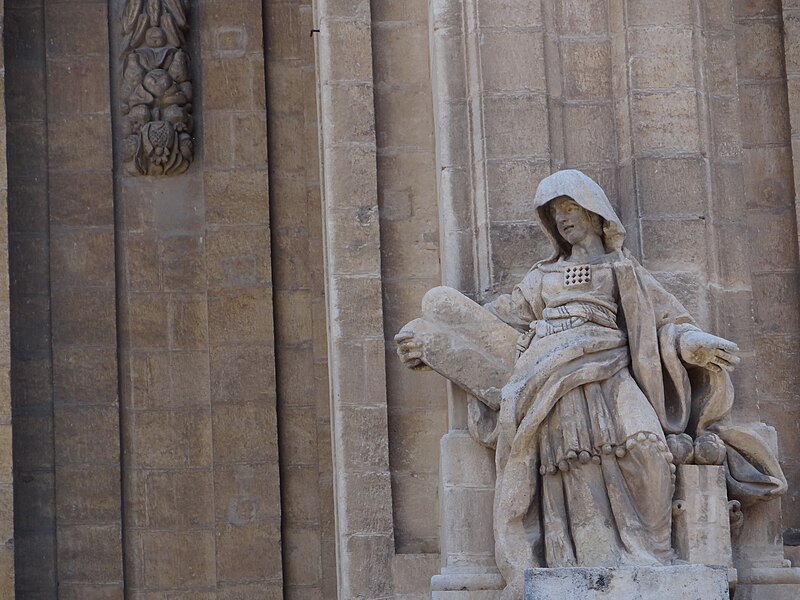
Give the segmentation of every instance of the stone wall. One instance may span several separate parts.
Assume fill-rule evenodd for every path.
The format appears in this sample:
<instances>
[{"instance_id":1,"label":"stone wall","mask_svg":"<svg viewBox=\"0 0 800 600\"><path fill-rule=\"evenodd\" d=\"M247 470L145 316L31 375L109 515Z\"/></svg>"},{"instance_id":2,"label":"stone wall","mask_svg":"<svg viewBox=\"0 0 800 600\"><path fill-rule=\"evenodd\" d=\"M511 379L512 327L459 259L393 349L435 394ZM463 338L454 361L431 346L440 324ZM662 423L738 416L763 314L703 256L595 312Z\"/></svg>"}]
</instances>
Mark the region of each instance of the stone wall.
<instances>
[{"instance_id":1,"label":"stone wall","mask_svg":"<svg viewBox=\"0 0 800 600\"><path fill-rule=\"evenodd\" d=\"M133 598L140 600L263 598L428 598L432 575L494 577L491 534L492 458L466 434L465 395L436 375L405 371L394 354L393 334L418 313L423 292L443 282L482 302L510 288L549 250L530 209L537 181L558 168L580 168L600 181L625 222L630 250L711 330L740 343L743 361L735 374L738 418L775 424L791 491L783 501L785 528L800 528L799 280L796 186L800 66L796 38L800 6L788 0L209 0L191 2L187 47L193 62L194 162L183 176L135 177L124 169L120 104L123 0L5 1L5 115L0 124L8 140L8 241L0 241L0 315L4 315L4 248L9 248L10 334L0 330L0 528L0 597L14 583L18 598ZM14 512L10 511L8 396L2 340L10 346Z\"/></svg>"},{"instance_id":2,"label":"stone wall","mask_svg":"<svg viewBox=\"0 0 800 600\"><path fill-rule=\"evenodd\" d=\"M319 160L314 40L309 33L314 24L311 2L270 1L264 4L267 74L271 232L274 272L277 382L283 517L282 536L285 599L336 597L336 574L329 386L327 370L327 333L325 307Z\"/></svg>"}]
</instances>

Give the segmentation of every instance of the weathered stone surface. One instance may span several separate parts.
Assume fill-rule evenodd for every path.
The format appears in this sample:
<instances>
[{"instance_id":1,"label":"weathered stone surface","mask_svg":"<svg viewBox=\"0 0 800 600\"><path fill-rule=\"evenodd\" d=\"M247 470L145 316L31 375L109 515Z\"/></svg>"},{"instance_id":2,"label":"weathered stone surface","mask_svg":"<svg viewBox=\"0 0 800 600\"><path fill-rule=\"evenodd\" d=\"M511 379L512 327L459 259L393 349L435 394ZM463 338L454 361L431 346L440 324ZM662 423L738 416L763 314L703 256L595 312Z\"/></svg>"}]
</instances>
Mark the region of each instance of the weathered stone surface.
<instances>
[{"instance_id":1,"label":"weathered stone surface","mask_svg":"<svg viewBox=\"0 0 800 600\"><path fill-rule=\"evenodd\" d=\"M429 291L423 299L423 318L409 323L394 339L402 346L405 340L418 341L422 348L421 362L433 368L458 385L493 407L500 407L500 391L511 375L510 368L513 362L514 343L519 335L517 331L503 323L493 315L452 288L440 287Z\"/></svg>"},{"instance_id":2,"label":"weathered stone surface","mask_svg":"<svg viewBox=\"0 0 800 600\"><path fill-rule=\"evenodd\" d=\"M392 337L416 312L425 291L442 283L482 303L512 288L551 249L529 206L534 185L558 168L579 168L599 182L628 231L628 247L691 312L700 326L739 343L743 362L734 374L737 418L776 425L790 491L796 488L800 468L797 349L800 338L796 201L800 129L800 4L795 0L560 0L265 0L148 0L127 2L10 0L4 6L3 137L8 143L8 161L0 160L0 197L8 186L8 219L0 212L0 264L9 261L9 307L10 376L0 379L10 385L14 403L0 401L0 444L14 444L0 466L14 462L14 547L0 556L0 574L16 563L18 596L90 600L124 595L149 600L346 597L336 580L354 582L365 595L399 599L496 597L480 578L499 584L487 518L495 479L491 451L471 440L468 427L486 406L434 373L408 372L395 358ZM780 502L743 506L733 531L741 597L796 596L781 548L784 528L798 529L799 502L792 492ZM144 74L123 61L123 12L153 14L173 17L192 4L186 51L192 54L192 101L184 84L171 105ZM194 148L193 166L178 178L129 178L123 173L126 145L112 147L144 106L167 110L185 126L191 113L204 137ZM179 540L196 535L199 563L178 558L176 579L158 563ZM719 462L719 446L707 437L673 462ZM152 102L131 105L124 93L139 77ZM82 528L106 551L86 551L72 530ZM336 537L350 523L369 539ZM117 551L121 513L125 516L124 552ZM117 573L127 559L127 591ZM12 484L0 481L0 506ZM12 513L0 508L4 532Z\"/></svg>"},{"instance_id":3,"label":"weathered stone surface","mask_svg":"<svg viewBox=\"0 0 800 600\"><path fill-rule=\"evenodd\" d=\"M653 600L665 598L680 600L725 600L729 599L727 569L715 566L693 565L689 566L620 568L610 569L571 568L548 569L531 569L526 571L524 600L572 600L579 597L588 600Z\"/></svg>"},{"instance_id":4,"label":"weathered stone surface","mask_svg":"<svg viewBox=\"0 0 800 600\"><path fill-rule=\"evenodd\" d=\"M724 467L680 464L677 470L675 497L673 504L673 523L672 527L673 545L679 558L693 564L715 564L729 567L733 566L731 546L730 511L734 508L729 506L725 486Z\"/></svg>"},{"instance_id":5,"label":"weathered stone surface","mask_svg":"<svg viewBox=\"0 0 800 600\"><path fill-rule=\"evenodd\" d=\"M601 188L583 173L567 169L541 181L534 201L540 225L555 250L551 258L536 264L511 294L501 295L483 308L449 287L433 288L422 300L422 317L406 325L395 338L401 362L412 369L432 368L478 399L469 406L470 430L476 441L496 449L497 480L493 505L496 556L507 585L503 593L510 598L521 594L520 571L530 566L577 567L672 564L674 545L681 560L732 566L728 503L723 485L726 472L732 496L748 505L773 499L786 491L786 483L773 450L753 428L731 424L733 389L728 373L739 363L737 344L698 330L682 306L622 250L626 232ZM444 530L480 531L480 518L462 509L444 513ZM467 491L444 485L443 505L467 507ZM674 503L676 459L667 447L667 433L680 461L727 467L681 465L683 477ZM456 552L481 545L463 533L451 545ZM625 313L624 330L617 319L617 306ZM468 508L489 513L478 501ZM676 391L667 401L666 387ZM686 368L697 374L691 383Z\"/></svg>"}]
</instances>

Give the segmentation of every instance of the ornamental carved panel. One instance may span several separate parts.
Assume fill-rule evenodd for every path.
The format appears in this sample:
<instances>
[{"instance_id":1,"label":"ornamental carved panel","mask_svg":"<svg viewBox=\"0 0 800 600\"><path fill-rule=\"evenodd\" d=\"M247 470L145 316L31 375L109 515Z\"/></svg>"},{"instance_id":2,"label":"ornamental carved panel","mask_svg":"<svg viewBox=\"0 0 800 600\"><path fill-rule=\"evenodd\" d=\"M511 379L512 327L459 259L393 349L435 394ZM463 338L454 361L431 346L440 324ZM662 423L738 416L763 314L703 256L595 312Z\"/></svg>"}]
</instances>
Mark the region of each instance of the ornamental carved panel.
<instances>
[{"instance_id":1,"label":"ornamental carved panel","mask_svg":"<svg viewBox=\"0 0 800 600\"><path fill-rule=\"evenodd\" d=\"M190 61L186 45L190 0L127 0L123 15L122 28L124 38L122 44L123 73L120 92L123 117L123 156L128 173L153 176L181 174L187 170L193 159L193 146L192 87Z\"/></svg>"}]
</instances>

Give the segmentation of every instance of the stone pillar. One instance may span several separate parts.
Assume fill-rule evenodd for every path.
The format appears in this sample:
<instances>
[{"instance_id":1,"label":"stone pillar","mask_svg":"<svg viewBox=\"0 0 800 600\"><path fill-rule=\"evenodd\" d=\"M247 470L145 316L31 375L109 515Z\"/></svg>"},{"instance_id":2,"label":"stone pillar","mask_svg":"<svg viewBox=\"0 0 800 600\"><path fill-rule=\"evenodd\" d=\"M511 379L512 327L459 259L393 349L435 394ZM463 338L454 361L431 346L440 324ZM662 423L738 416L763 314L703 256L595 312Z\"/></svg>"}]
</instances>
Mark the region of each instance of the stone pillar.
<instances>
[{"instance_id":1,"label":"stone pillar","mask_svg":"<svg viewBox=\"0 0 800 600\"><path fill-rule=\"evenodd\" d=\"M377 178L370 3L364 0L320 0L317 4L317 59L319 94L320 144L322 163L322 215L324 232L330 390L339 598L387 598L393 596L392 567L394 546L391 485L388 452L388 437L379 220L377 194Z\"/></svg>"},{"instance_id":2,"label":"stone pillar","mask_svg":"<svg viewBox=\"0 0 800 600\"><path fill-rule=\"evenodd\" d=\"M783 535L783 526L781 498L743 507L741 527L733 536L734 564L738 573L736 600L788 600L800 597L800 568L791 566L790 561L784 558ZM778 455L777 437L775 428L763 425L760 434L770 445Z\"/></svg>"},{"instance_id":3,"label":"stone pillar","mask_svg":"<svg viewBox=\"0 0 800 600\"><path fill-rule=\"evenodd\" d=\"M55 492L52 383L52 350L50 339L49 209L47 191L46 63L43 1L27 2L18 0L4 3L4 83L6 94L8 161L8 213L11 314L11 387L12 393L15 526L14 535L15 584L19 595L56 597L55 550Z\"/></svg>"},{"instance_id":4,"label":"stone pillar","mask_svg":"<svg viewBox=\"0 0 800 600\"><path fill-rule=\"evenodd\" d=\"M435 0L431 2L432 56L432 74L436 128L442 279L444 284L477 296L489 286L490 272L485 176L483 157L482 113L483 101L479 79L477 31L477 1ZM494 540L492 528L492 506L494 491L494 453L479 446L467 431L467 394L448 382L448 402L449 432L443 436L440 445L440 531L441 573L432 578L432 595L439 600L463 598L493 598L503 584L494 560Z\"/></svg>"},{"instance_id":5,"label":"stone pillar","mask_svg":"<svg viewBox=\"0 0 800 600\"><path fill-rule=\"evenodd\" d=\"M544 37L540 2L530 2L515 6L483 0L437 0L431 3L432 59L436 121L442 272L442 282L480 300L486 299L494 290L522 277L538 257L538 235L529 206L533 183L548 174L550 166L544 64ZM494 478L493 452L482 447L467 434L467 394L450 384L448 394L450 431L441 439L441 473L442 572L432 580L434 598L493 598L503 585L494 560L494 540L491 527Z\"/></svg>"},{"instance_id":6,"label":"stone pillar","mask_svg":"<svg viewBox=\"0 0 800 600\"><path fill-rule=\"evenodd\" d=\"M120 599L124 598L122 533L119 394L117 352L117 322L113 174L113 154L109 67L108 4L85 0L72 3L45 2L46 75L47 79L47 144L50 244L51 336L55 455L57 570L58 596L65 599L97 597Z\"/></svg>"},{"instance_id":7,"label":"stone pillar","mask_svg":"<svg viewBox=\"0 0 800 600\"><path fill-rule=\"evenodd\" d=\"M466 600L493 600L502 584L495 562L492 509L495 477L494 454L491 450L480 447L465 429L453 429L441 439L440 467L441 539L442 571L432 579L432 598L436 600L461 599ZM466 398L456 398L460 402L464 402Z\"/></svg>"}]
</instances>

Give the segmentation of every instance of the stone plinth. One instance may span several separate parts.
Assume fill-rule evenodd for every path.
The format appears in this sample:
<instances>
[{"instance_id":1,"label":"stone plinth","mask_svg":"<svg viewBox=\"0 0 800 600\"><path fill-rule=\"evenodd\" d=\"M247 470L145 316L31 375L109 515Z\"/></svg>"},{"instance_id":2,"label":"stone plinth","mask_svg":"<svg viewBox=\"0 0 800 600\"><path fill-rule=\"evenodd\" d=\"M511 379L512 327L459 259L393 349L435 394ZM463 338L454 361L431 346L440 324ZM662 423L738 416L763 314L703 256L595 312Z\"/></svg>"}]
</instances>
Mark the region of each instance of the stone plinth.
<instances>
[{"instance_id":1,"label":"stone plinth","mask_svg":"<svg viewBox=\"0 0 800 600\"><path fill-rule=\"evenodd\" d=\"M662 600L666 598L673 600L729 600L727 569L720 566L688 565L686 566L614 568L539 568L527 570L525 576L525 591L524 600L573 600L577 598L584 600Z\"/></svg>"},{"instance_id":2,"label":"stone plinth","mask_svg":"<svg viewBox=\"0 0 800 600\"><path fill-rule=\"evenodd\" d=\"M504 583L495 564L494 553L494 538L492 528L492 509L495 476L493 457L490 451L479 446L466 430L452 430L442 438L440 470L441 482L441 517L443 525L441 533L442 563L441 573L433 577L431 588L433 600L493 600L498 597Z\"/></svg>"},{"instance_id":3,"label":"stone plinth","mask_svg":"<svg viewBox=\"0 0 800 600\"><path fill-rule=\"evenodd\" d=\"M800 597L800 568L786 566L774 568L762 567L738 570L738 582L735 595L735 600L795 600Z\"/></svg>"},{"instance_id":4,"label":"stone plinth","mask_svg":"<svg viewBox=\"0 0 800 600\"><path fill-rule=\"evenodd\" d=\"M692 465L679 465L677 471L675 502L673 504L673 545L679 558L693 564L714 564L732 566L730 523L724 468L720 466Z\"/></svg>"}]
</instances>

